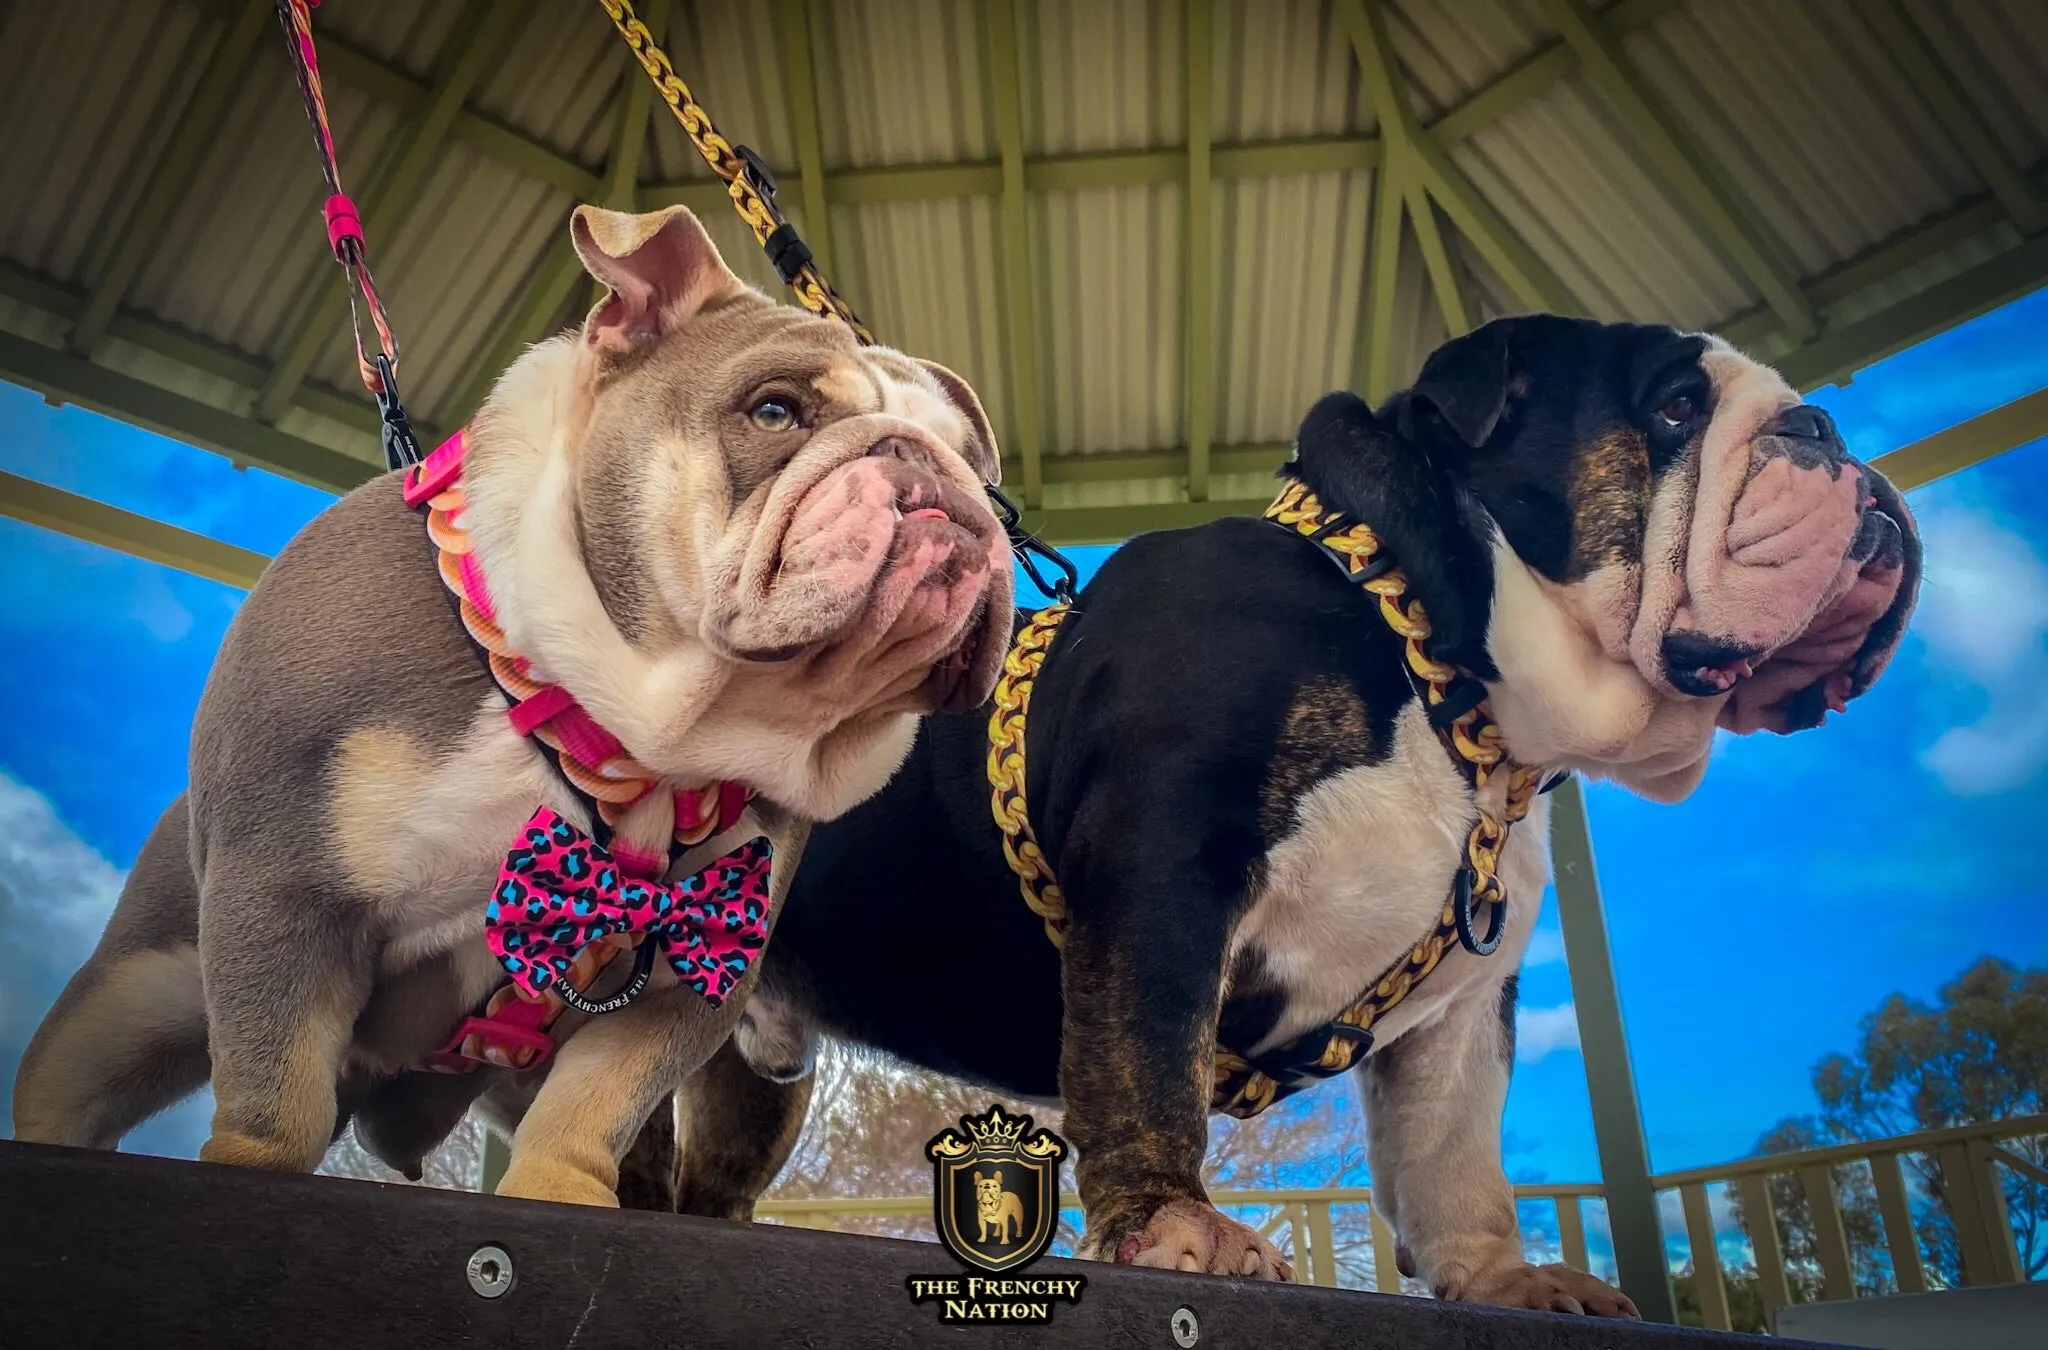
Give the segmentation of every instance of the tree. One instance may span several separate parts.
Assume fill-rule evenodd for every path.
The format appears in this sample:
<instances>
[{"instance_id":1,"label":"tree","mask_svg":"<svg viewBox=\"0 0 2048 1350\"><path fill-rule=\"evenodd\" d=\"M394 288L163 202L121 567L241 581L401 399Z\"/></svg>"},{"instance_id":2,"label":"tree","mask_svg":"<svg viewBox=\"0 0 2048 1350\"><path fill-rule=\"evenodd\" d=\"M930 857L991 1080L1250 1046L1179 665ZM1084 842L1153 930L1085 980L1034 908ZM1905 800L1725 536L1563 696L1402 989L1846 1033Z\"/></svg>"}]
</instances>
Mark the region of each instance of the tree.
<instances>
[{"instance_id":1,"label":"tree","mask_svg":"<svg viewBox=\"0 0 2048 1350\"><path fill-rule=\"evenodd\" d=\"M1783 1119L1760 1139L1755 1152L1766 1155L2039 1114L2048 1103L2048 970L2023 969L1987 956L1939 989L1932 1006L1896 993L1863 1019L1854 1051L1827 1055L1811 1075L1820 1109L1816 1115ZM1960 1284L1961 1264L1945 1177L1933 1156L1902 1154L1917 1234L1930 1284ZM1896 1288L1868 1167L1858 1164L1834 1167L1835 1191L1851 1246L1859 1292L1874 1293ZM1795 1176L1773 1175L1769 1184L1794 1297L1817 1298L1821 1282L1811 1215L1804 1189ZM2048 1273L2048 1185L2001 1168L2006 1208L2027 1279ZM2006 1140L2002 1146L2039 1166L2048 1163L2048 1135Z\"/></svg>"}]
</instances>

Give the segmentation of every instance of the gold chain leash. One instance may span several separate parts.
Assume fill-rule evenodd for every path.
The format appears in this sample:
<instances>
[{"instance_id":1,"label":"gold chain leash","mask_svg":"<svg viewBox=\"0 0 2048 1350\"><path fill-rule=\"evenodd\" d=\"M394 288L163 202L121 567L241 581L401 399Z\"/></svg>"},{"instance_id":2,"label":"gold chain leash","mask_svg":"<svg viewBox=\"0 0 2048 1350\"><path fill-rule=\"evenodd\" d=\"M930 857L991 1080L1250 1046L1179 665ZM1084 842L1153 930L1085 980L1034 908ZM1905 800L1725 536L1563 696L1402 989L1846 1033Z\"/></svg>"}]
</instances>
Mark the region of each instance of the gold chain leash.
<instances>
[{"instance_id":1,"label":"gold chain leash","mask_svg":"<svg viewBox=\"0 0 2048 1350\"><path fill-rule=\"evenodd\" d=\"M1039 611L1015 638L995 690L989 726L988 778L991 784L993 815L1002 832L1004 856L1019 880L1020 891L1027 906L1042 918L1047 936L1056 947L1063 946L1067 912L1063 894L1037 842L1028 817L1025 790L1025 730L1030 699L1035 680L1059 625L1071 607L1063 602Z\"/></svg>"},{"instance_id":2,"label":"gold chain leash","mask_svg":"<svg viewBox=\"0 0 2048 1350\"><path fill-rule=\"evenodd\" d=\"M1508 757L1499 728L1482 700L1438 733L1455 760L1465 767L1476 794L1504 767L1509 774L1506 804L1500 817L1481 805L1466 844L1466 863L1432 930L1332 1022L1261 1058L1300 1051L1322 1037L1320 1052L1311 1060L1294 1060L1295 1070L1284 1083L1226 1046L1215 1047L1211 1109L1246 1119L1312 1082L1344 1072L1370 1047L1372 1027L1407 996L1461 938L1460 888L1470 879L1465 915L1477 904L1504 905L1507 896L1498 868L1511 826L1527 816L1543 774ZM1025 734L1032 687L1068 605L1042 609L1016 637L998 683L989 728L988 772L993 816L1003 836L1004 852L1026 903L1042 920L1053 944L1062 945L1067 915L1065 900L1031 829L1025 797ZM1404 657L1422 685L1430 709L1445 703L1458 671L1429 657L1424 644L1432 632L1423 603L1407 596L1407 579L1398 567L1387 567L1378 537L1363 523L1341 525L1341 516L1326 511L1305 484L1291 480L1263 514L1329 552L1376 597L1379 615L1404 642Z\"/></svg>"},{"instance_id":3,"label":"gold chain leash","mask_svg":"<svg viewBox=\"0 0 2048 1350\"><path fill-rule=\"evenodd\" d=\"M757 183L757 174L765 175L765 168L737 149L719 133L628 0L598 0L673 113L689 140L726 187L736 209L802 304L809 312L846 323L863 345L873 345L873 336L844 299L835 292L805 249L799 264L785 267L784 239L794 243L795 234L771 199L772 179Z\"/></svg>"}]
</instances>

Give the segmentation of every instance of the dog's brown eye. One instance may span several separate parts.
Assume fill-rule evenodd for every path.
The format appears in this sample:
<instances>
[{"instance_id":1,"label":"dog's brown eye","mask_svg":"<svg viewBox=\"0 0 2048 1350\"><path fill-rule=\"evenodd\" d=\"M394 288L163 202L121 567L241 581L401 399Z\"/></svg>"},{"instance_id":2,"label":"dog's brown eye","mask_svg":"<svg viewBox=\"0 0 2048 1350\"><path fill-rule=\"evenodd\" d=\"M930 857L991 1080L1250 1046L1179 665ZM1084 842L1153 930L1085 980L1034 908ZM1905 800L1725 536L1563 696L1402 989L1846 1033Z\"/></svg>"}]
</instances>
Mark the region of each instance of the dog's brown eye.
<instances>
[{"instance_id":1,"label":"dog's brown eye","mask_svg":"<svg viewBox=\"0 0 2048 1350\"><path fill-rule=\"evenodd\" d=\"M791 402L780 398L767 398L754 405L749 416L755 425L766 431L779 433L791 430L799 425L800 419L798 411Z\"/></svg>"},{"instance_id":2,"label":"dog's brown eye","mask_svg":"<svg viewBox=\"0 0 2048 1350\"><path fill-rule=\"evenodd\" d=\"M1697 408L1693 398L1682 396L1668 402L1658 410L1658 417L1673 428L1682 427L1690 423L1696 415Z\"/></svg>"}]
</instances>

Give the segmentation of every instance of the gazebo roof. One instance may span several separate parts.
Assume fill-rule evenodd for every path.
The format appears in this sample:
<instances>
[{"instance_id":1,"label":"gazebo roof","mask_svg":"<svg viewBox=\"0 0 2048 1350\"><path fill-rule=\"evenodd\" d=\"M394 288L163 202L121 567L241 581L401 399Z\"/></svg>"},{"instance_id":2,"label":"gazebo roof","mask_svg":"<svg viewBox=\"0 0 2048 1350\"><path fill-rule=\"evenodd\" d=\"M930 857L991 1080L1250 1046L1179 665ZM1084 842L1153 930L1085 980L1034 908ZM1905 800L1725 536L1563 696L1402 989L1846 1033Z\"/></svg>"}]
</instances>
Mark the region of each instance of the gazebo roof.
<instances>
[{"instance_id":1,"label":"gazebo roof","mask_svg":"<svg viewBox=\"0 0 2048 1350\"><path fill-rule=\"evenodd\" d=\"M1625 0L1597 9L1583 0L1058 0L646 3L642 11L727 136L754 146L782 177L782 199L839 287L883 340L955 366L983 392L1006 448L1006 481L1055 541L1106 540L1248 508L1263 497L1301 411L1329 387L1397 388L1443 337L1499 313L1542 308L1718 329L1810 388L2048 282L2048 8L2029 0ZM0 376L308 481L342 490L379 470L373 413L354 380L340 273L323 248L318 175L270 0L0 5ZM559 0L328 0L314 15L346 185L365 209L373 262L402 337L406 399L430 432L460 425L519 347L574 321L591 298L564 229L573 203L694 206L740 273L774 291L774 276L597 4ZM2038 398L1971 443L1976 456L2048 428Z\"/></svg>"}]
</instances>

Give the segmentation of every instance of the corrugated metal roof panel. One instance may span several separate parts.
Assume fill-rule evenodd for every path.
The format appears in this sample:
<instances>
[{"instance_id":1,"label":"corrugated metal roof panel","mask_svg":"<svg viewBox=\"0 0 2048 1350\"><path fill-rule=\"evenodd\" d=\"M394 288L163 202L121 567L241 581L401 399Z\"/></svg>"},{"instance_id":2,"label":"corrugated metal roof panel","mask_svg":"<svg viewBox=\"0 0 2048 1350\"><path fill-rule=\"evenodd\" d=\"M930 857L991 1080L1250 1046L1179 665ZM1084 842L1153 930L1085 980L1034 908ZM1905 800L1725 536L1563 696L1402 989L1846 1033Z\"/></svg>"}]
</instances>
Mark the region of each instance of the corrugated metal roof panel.
<instances>
[{"instance_id":1,"label":"corrugated metal roof panel","mask_svg":"<svg viewBox=\"0 0 2048 1350\"><path fill-rule=\"evenodd\" d=\"M987 95L983 6L971 0L861 0L812 6L813 46L820 57L817 71L824 159L833 168L994 160L999 155Z\"/></svg>"},{"instance_id":2,"label":"corrugated metal roof panel","mask_svg":"<svg viewBox=\"0 0 2048 1350\"><path fill-rule=\"evenodd\" d=\"M1042 377L1047 384L1046 453L1169 448L1184 444L1183 358L1185 212L1183 191L1174 185L1047 193L1031 202L1036 256L1043 287L1038 325L1043 344Z\"/></svg>"},{"instance_id":3,"label":"corrugated metal roof panel","mask_svg":"<svg viewBox=\"0 0 2048 1350\"><path fill-rule=\"evenodd\" d=\"M1347 35L1337 25L1330 6L1317 0L1224 0L1215 21L1214 139L1219 143L1357 133L1371 130L1376 120L1362 89Z\"/></svg>"},{"instance_id":4,"label":"corrugated metal roof panel","mask_svg":"<svg viewBox=\"0 0 2048 1350\"><path fill-rule=\"evenodd\" d=\"M1045 455L1183 450L1186 438L1184 190L1174 181L1033 194L1028 204L1039 387L1013 390L1005 357L1009 323L996 196L836 204L831 224L833 278L886 342L951 365L978 387L1007 440L1022 396L1039 400ZM1858 0L1626 1L1635 28L1621 46L1719 184L1807 281L1985 193L1982 177L1881 42ZM1181 149L1187 133L1183 0L1051 0L1019 5L1016 34L987 34L975 0L801 0L811 29L823 157L829 172L997 159L986 62L992 41L1015 40L1022 75L1024 147L1031 157ZM491 1L326 0L314 22L334 58L327 87L347 184L371 215L372 258L406 345L406 392L420 416L443 420L562 239L568 196L457 134L441 147L392 228L377 180L418 114L373 98L351 60L382 59L421 108L455 37ZM252 0L196 0L148 6L81 0L0 8L0 258L64 285L65 304L92 289L213 45ZM1762 293L1665 179L1595 82L1575 71L1452 148L1451 159L1595 315L1706 326L1759 309ZM276 360L336 271L320 238L320 182L277 33L267 22L216 143L208 147L123 303L244 354L255 368ZM1373 175L1362 168L1215 181L1214 441L1218 447L1286 441L1308 401L1354 376ZM1215 0L1214 142L1359 136L1377 124L1329 0ZM638 68L600 10L582 0L515 5L512 32L466 108L599 179ZM790 0L675 1L666 47L724 132L787 172L797 166L779 18ZM2009 155L2031 166L2048 150L2048 7L2031 0L1903 0ZM1428 122L1556 43L1540 0L1385 0L1389 35L1419 115ZM1827 315L1842 324L1993 255L2016 239L1993 215L1978 216ZM1446 330L1414 239L1404 236L1390 347L1394 376L1405 380ZM657 100L638 177L643 185L705 180L709 172ZM1445 217L1442 232L1475 319L1517 307L1513 293ZM743 225L714 201L704 220L735 270L774 296L787 296ZM1181 491L1177 474L1132 483L1052 483L1047 502L1144 500ZM346 390L355 384L346 327L322 334L310 381ZM177 385L179 368L157 353L110 342L96 358ZM190 382L195 397L244 404L216 365ZM337 425L295 408L285 422L328 438ZM1255 476L1217 473L1216 492L1256 491ZM572 319L588 294L581 279L558 313ZM803 193L782 204L803 225Z\"/></svg>"},{"instance_id":5,"label":"corrugated metal roof panel","mask_svg":"<svg viewBox=\"0 0 2048 1350\"><path fill-rule=\"evenodd\" d=\"M1357 172L1239 180L1219 185L1216 402L1216 440L1223 444L1290 441L1304 411L1319 395L1352 383L1359 306L1363 292L1372 174Z\"/></svg>"},{"instance_id":6,"label":"corrugated metal roof panel","mask_svg":"<svg viewBox=\"0 0 2048 1350\"><path fill-rule=\"evenodd\" d=\"M1025 104L1025 152L1031 155L1183 146L1186 122L1184 6L1176 0L1045 0L1037 5L1019 6L1021 27L1020 65Z\"/></svg>"}]
</instances>

